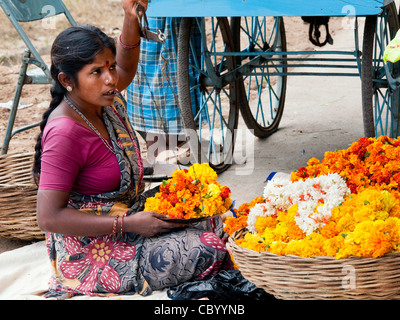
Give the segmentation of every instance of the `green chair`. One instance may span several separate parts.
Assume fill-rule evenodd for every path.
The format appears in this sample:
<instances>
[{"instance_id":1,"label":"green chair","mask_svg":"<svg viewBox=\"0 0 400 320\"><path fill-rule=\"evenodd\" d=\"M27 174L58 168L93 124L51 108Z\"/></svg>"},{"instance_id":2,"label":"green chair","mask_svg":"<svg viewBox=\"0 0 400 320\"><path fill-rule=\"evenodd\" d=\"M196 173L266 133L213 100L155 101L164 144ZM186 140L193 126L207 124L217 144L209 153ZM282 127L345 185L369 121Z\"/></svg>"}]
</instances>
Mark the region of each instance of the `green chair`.
<instances>
[{"instance_id":1,"label":"green chair","mask_svg":"<svg viewBox=\"0 0 400 320\"><path fill-rule=\"evenodd\" d=\"M13 130L14 125L23 86L26 84L50 84L51 80L49 68L43 60L38 52L22 28L19 22L29 22L49 18L63 13L71 25L76 25L75 21L61 0L0 0L0 5L8 18L26 45L27 47L23 54L19 77L15 92L14 98L10 113L3 144L1 150L1 154L6 154L8 150L10 140L16 133L36 127L40 122L35 123ZM33 65L38 67L28 71L28 65Z\"/></svg>"}]
</instances>

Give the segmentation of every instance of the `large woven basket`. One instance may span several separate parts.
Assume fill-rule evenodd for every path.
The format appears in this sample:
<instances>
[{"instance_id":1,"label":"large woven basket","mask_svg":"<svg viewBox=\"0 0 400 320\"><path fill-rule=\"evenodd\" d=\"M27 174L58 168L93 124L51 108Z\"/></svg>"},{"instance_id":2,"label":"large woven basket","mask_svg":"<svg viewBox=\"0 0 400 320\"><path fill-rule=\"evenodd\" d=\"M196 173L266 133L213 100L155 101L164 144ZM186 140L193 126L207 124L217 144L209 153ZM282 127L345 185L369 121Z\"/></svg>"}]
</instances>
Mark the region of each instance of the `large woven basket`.
<instances>
[{"instance_id":1,"label":"large woven basket","mask_svg":"<svg viewBox=\"0 0 400 320\"><path fill-rule=\"evenodd\" d=\"M400 299L400 253L392 253L379 258L361 258L353 257L345 259L338 259L331 257L322 257L306 258L290 255L282 256L266 252L257 252L238 246L234 241L243 237L247 230L241 229L233 234L228 241L228 248L231 252L243 276L260 288L280 299L318 299L322 300L345 299L369 300L376 299Z\"/></svg>"},{"instance_id":2,"label":"large woven basket","mask_svg":"<svg viewBox=\"0 0 400 320\"><path fill-rule=\"evenodd\" d=\"M37 187L33 181L32 176L33 153L27 153L11 154L0 155L0 237L12 239L31 240L40 240L44 239L44 232L39 229L36 218L36 201Z\"/></svg>"}]
</instances>

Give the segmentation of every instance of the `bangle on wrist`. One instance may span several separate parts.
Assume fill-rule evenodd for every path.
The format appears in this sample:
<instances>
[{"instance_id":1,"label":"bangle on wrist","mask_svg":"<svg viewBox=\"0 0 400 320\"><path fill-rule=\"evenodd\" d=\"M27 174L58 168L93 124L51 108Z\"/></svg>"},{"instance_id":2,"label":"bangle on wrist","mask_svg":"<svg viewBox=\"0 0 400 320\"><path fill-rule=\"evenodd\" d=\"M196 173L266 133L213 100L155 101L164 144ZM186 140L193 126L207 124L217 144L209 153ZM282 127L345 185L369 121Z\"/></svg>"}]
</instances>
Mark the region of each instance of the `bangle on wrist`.
<instances>
[{"instance_id":1,"label":"bangle on wrist","mask_svg":"<svg viewBox=\"0 0 400 320\"><path fill-rule=\"evenodd\" d=\"M119 42L122 48L126 49L127 50L131 50L136 48L139 47L141 40L141 38L139 38L139 40L136 44L132 45L128 45L123 43L122 41L122 37L120 34L119 38Z\"/></svg>"},{"instance_id":2,"label":"bangle on wrist","mask_svg":"<svg viewBox=\"0 0 400 320\"><path fill-rule=\"evenodd\" d=\"M119 215L116 215L113 223L112 236L114 238L118 237L117 236L117 230L116 232L117 226Z\"/></svg>"},{"instance_id":3,"label":"bangle on wrist","mask_svg":"<svg viewBox=\"0 0 400 320\"><path fill-rule=\"evenodd\" d=\"M122 238L123 235L123 225L124 217L126 217L128 215L128 211L124 213L121 217L121 225L120 232Z\"/></svg>"}]
</instances>

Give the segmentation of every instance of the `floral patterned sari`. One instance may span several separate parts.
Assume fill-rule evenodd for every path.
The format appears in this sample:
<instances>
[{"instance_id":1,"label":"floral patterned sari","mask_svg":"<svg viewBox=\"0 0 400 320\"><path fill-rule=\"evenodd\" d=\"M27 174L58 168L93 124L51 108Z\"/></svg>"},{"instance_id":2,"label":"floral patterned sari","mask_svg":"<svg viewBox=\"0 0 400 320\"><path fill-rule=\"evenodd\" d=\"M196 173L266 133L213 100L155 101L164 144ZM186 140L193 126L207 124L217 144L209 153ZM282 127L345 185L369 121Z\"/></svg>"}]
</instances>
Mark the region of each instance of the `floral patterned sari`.
<instances>
[{"instance_id":1,"label":"floral patterned sari","mask_svg":"<svg viewBox=\"0 0 400 320\"><path fill-rule=\"evenodd\" d=\"M56 297L80 294L90 295L133 294L149 295L153 291L192 280L206 279L214 275L222 268L231 268L230 258L221 239L223 235L221 219L217 218L180 230L150 238L146 238L134 233L127 233L114 239L109 235L94 237L79 237L50 233L46 234L48 252L53 271L47 297ZM103 117L111 138L121 171L120 190L90 196L71 192L68 206L89 214L117 216L125 213L134 214L143 209L147 193L150 197L155 190L143 194L143 167L137 140L129 123L123 99L117 96L113 106L103 108Z\"/></svg>"}]
</instances>

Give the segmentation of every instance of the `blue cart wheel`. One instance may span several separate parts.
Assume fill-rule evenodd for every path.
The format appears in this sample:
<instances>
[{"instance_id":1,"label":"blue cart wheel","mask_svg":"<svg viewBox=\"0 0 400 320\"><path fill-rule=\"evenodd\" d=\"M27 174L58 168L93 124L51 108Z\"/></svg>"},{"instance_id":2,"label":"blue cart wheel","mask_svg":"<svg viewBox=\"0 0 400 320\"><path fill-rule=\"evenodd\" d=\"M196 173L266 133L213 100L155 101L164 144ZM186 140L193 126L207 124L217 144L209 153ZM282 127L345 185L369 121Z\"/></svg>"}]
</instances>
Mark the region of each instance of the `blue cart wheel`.
<instances>
[{"instance_id":1,"label":"blue cart wheel","mask_svg":"<svg viewBox=\"0 0 400 320\"><path fill-rule=\"evenodd\" d=\"M286 72L287 68L286 55L282 54L277 55L273 53L280 53L286 51L286 41L284 24L282 17L234 17L231 21L232 34L236 52L241 52L237 62L240 66L239 71L241 75L241 82L239 83L240 105L241 114L248 128L253 130L254 135L261 138L265 138L275 132L278 128L282 115L285 101L287 77ZM267 55L256 55L258 52L271 53Z\"/></svg>"},{"instance_id":2,"label":"blue cart wheel","mask_svg":"<svg viewBox=\"0 0 400 320\"><path fill-rule=\"evenodd\" d=\"M179 30L177 60L177 75L179 106L184 124L187 138L191 153L191 161L200 163L207 162L218 172L226 170L232 162L233 150L235 139L234 131L237 127L239 109L238 105L237 80L226 78L227 74L235 68L235 58L225 54L233 51L233 43L228 19L224 17L212 18L182 18Z\"/></svg>"},{"instance_id":3,"label":"blue cart wheel","mask_svg":"<svg viewBox=\"0 0 400 320\"><path fill-rule=\"evenodd\" d=\"M363 41L362 62L361 68L362 88L362 97L364 129L364 134L369 137L385 135L395 138L400 135L400 89L396 86L389 86L388 77L395 78L399 76L400 67L399 63L393 64L388 62L386 69L382 59L383 53L387 45L395 36L400 26L395 3L391 2L390 4L383 8L383 12L377 16L367 16L365 22Z\"/></svg>"}]
</instances>

